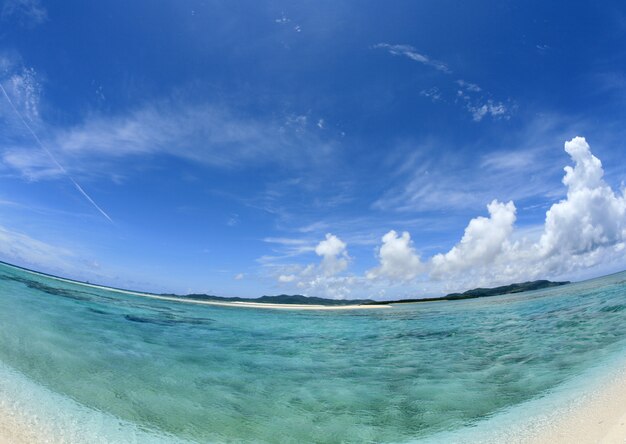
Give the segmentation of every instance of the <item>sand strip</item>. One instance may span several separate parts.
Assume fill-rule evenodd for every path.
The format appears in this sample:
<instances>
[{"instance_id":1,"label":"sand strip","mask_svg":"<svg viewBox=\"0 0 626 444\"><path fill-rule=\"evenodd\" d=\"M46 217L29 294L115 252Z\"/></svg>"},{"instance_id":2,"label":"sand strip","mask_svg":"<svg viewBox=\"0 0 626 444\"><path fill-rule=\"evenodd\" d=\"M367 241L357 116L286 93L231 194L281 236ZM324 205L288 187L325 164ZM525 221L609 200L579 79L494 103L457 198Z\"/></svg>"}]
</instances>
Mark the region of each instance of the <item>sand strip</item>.
<instances>
[{"instance_id":1,"label":"sand strip","mask_svg":"<svg viewBox=\"0 0 626 444\"><path fill-rule=\"evenodd\" d=\"M537 434L524 441L535 444L562 443L611 443L626 443L626 368L622 368L609 377L597 390L583 394L567 411L551 421L549 425L541 428Z\"/></svg>"},{"instance_id":2,"label":"sand strip","mask_svg":"<svg viewBox=\"0 0 626 444\"><path fill-rule=\"evenodd\" d=\"M38 276L42 276L46 278L81 286L140 297L173 302L201 305L232 307L272 309L303 310L352 310L371 309L390 308L390 305L336 305L292 304L264 303L233 301L219 301L203 300L161 295L153 294L120 289L82 282L37 272L23 268L4 263L4 265Z\"/></svg>"}]
</instances>

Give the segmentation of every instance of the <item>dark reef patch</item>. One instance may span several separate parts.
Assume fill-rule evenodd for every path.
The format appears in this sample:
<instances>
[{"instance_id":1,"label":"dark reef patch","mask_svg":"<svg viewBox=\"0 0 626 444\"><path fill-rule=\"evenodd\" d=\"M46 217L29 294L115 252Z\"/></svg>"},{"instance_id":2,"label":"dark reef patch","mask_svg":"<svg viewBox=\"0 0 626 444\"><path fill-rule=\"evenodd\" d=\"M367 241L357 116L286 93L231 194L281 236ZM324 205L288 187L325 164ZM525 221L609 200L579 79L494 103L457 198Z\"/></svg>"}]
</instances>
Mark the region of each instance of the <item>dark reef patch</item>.
<instances>
[{"instance_id":1,"label":"dark reef patch","mask_svg":"<svg viewBox=\"0 0 626 444\"><path fill-rule=\"evenodd\" d=\"M626 305L620 304L616 305L605 306L600 309L601 312L611 312L613 313L622 311L626 309Z\"/></svg>"}]
</instances>

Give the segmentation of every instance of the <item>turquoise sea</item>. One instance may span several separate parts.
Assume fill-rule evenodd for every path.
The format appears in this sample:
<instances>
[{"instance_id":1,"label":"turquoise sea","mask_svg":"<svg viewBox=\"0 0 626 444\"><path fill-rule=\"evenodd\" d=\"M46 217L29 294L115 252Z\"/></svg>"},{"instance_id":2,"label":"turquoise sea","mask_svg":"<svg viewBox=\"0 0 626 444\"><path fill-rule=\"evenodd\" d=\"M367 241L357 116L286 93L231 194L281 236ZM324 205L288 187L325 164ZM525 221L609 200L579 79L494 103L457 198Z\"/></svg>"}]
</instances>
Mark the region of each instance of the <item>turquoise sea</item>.
<instances>
[{"instance_id":1,"label":"turquoise sea","mask_svg":"<svg viewBox=\"0 0 626 444\"><path fill-rule=\"evenodd\" d=\"M438 441L446 436L470 436L484 424L495 425L515 409L552 396L570 383L607 367L626 352L626 273L540 291L472 300L413 304L375 310L319 311L294 311L207 306L161 301L59 280L0 264L0 408L31 416L29 424L45 429L53 439L75 442L388 442Z\"/></svg>"}]
</instances>

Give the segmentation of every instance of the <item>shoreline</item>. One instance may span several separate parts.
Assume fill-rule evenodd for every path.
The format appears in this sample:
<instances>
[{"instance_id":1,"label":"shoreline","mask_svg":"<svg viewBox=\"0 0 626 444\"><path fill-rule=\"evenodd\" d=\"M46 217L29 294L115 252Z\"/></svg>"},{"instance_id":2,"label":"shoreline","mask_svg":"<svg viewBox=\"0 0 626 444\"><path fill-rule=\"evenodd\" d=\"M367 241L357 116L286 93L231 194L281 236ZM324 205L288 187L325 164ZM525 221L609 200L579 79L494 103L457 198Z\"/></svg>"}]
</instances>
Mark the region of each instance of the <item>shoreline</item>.
<instances>
[{"instance_id":1,"label":"shoreline","mask_svg":"<svg viewBox=\"0 0 626 444\"><path fill-rule=\"evenodd\" d=\"M52 391L0 361L0 444L21 444L44 443L50 444L115 443L121 442L155 444L187 444L187 441L171 436L146 429L105 412L86 407L69 397Z\"/></svg>"},{"instance_id":2,"label":"shoreline","mask_svg":"<svg viewBox=\"0 0 626 444\"><path fill-rule=\"evenodd\" d=\"M530 444L571 443L578 442L617 444L626 442L626 363L604 381L597 390L585 393L575 401L570 404L568 410L524 441Z\"/></svg>"},{"instance_id":3,"label":"shoreline","mask_svg":"<svg viewBox=\"0 0 626 444\"><path fill-rule=\"evenodd\" d=\"M476 425L474 429L468 427L426 437L423 442L451 442L468 443L511 442L531 444L566 443L626 443L626 362L622 361L617 368L595 369L590 377L595 379L588 384L583 384L576 378L542 399L531 400L527 405L519 405L504 413L505 422L492 423L499 420L498 414ZM58 398L63 396L50 393L53 399L47 399L46 390L29 381L20 375L17 382L20 387L31 393L25 403L18 388L12 385L9 379L0 377L0 444L25 444L34 442L61 443L78 443L89 436L103 443L109 442L110 427L119 422L113 418L95 421L100 426L95 430L81 430L80 423L95 413L83 412L74 417L77 411L72 400ZM169 442L166 437L143 435L150 442ZM534 408L541 407L529 415L522 412ZM53 400L60 401L61 409L51 406L59 404ZM559 392L564 390L568 393L564 398ZM104 433L98 437L97 429ZM70 407L66 413L63 407ZM117 439L123 436L115 434Z\"/></svg>"},{"instance_id":4,"label":"shoreline","mask_svg":"<svg viewBox=\"0 0 626 444\"><path fill-rule=\"evenodd\" d=\"M7 263L0 262L3 265L38 276L42 276L49 279L80 286L140 297L171 302L215 306L245 308L278 309L281 310L353 310L390 308L393 304L381 305L376 304L338 305L298 304L288 304L270 303L235 301L222 301L204 300L154 294L122 289L84 282L74 280L39 272Z\"/></svg>"}]
</instances>

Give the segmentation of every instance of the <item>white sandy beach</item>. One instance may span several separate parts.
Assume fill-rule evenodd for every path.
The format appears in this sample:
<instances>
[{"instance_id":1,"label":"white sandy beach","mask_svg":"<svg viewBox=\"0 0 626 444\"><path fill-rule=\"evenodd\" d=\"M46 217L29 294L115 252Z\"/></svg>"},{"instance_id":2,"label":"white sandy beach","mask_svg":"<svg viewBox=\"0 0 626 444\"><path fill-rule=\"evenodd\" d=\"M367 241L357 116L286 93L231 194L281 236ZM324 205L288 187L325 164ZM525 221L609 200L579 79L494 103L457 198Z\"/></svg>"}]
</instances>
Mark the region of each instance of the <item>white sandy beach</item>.
<instances>
[{"instance_id":1,"label":"white sandy beach","mask_svg":"<svg viewBox=\"0 0 626 444\"><path fill-rule=\"evenodd\" d=\"M188 303L192 304L217 306L248 308L273 309L294 310L349 310L370 309L389 308L391 305L341 305L335 306L323 305L287 304L265 303L246 302L234 301L215 301L188 299L181 298L137 293L127 292L123 293L133 294L138 296L161 300L183 303Z\"/></svg>"},{"instance_id":2,"label":"white sandy beach","mask_svg":"<svg viewBox=\"0 0 626 444\"><path fill-rule=\"evenodd\" d=\"M389 308L389 305L340 305L336 306L308 304L289 304L267 303L248 302L238 301L222 301L202 300L153 294L120 289L82 282L50 275L42 275L47 278L80 286L104 290L112 292L159 300L190 304L216 306L250 308L273 309L300 310L339 310L372 309ZM40 277L40 274L31 270L13 266L9 264L5 265Z\"/></svg>"},{"instance_id":3,"label":"white sandy beach","mask_svg":"<svg viewBox=\"0 0 626 444\"><path fill-rule=\"evenodd\" d=\"M48 442L45 436L37 436L37 434L27 426L26 422L4 410L0 410L0 444L30 444Z\"/></svg>"},{"instance_id":4,"label":"white sandy beach","mask_svg":"<svg viewBox=\"0 0 626 444\"><path fill-rule=\"evenodd\" d=\"M622 368L597 391L589 393L584 393L565 415L561 415L558 419L539 429L539 433L530 437L526 442L536 444L564 443L594 443L621 444L626 443L626 368Z\"/></svg>"}]
</instances>

